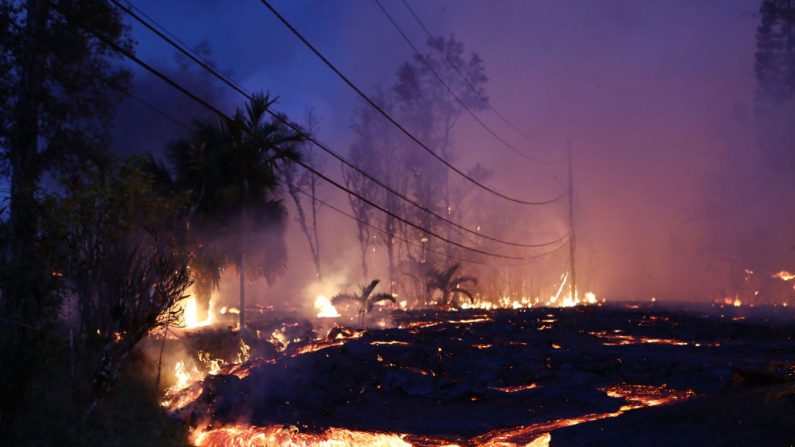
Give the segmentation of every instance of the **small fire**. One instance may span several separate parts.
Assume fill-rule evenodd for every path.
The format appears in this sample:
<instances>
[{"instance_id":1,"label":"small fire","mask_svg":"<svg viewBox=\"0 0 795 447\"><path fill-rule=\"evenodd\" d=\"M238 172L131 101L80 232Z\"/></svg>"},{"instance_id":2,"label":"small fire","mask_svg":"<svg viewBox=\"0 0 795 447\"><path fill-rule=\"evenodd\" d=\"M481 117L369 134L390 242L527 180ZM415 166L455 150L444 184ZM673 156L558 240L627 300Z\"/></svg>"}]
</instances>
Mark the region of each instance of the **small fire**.
<instances>
[{"instance_id":1,"label":"small fire","mask_svg":"<svg viewBox=\"0 0 795 447\"><path fill-rule=\"evenodd\" d=\"M201 382L204 376L194 364L192 368L188 367L184 361L178 361L175 366L174 371L176 382L170 387L166 389L163 401L161 403L162 406L172 411L177 410L194 401L198 398L202 391Z\"/></svg>"},{"instance_id":2,"label":"small fire","mask_svg":"<svg viewBox=\"0 0 795 447\"><path fill-rule=\"evenodd\" d=\"M195 296L191 295L181 303L183 311L183 318L181 323L184 327L189 329L206 326L212 324L213 322L212 301L210 304L210 308L208 311L207 316L204 320L200 320L198 314L198 305Z\"/></svg>"},{"instance_id":3,"label":"small fire","mask_svg":"<svg viewBox=\"0 0 795 447\"><path fill-rule=\"evenodd\" d=\"M229 314L235 314L235 315L240 313L239 309L238 309L234 307L227 307L225 306L220 309L220 314L224 315Z\"/></svg>"},{"instance_id":4,"label":"small fire","mask_svg":"<svg viewBox=\"0 0 795 447\"><path fill-rule=\"evenodd\" d=\"M772 278L776 279L780 279L784 281L789 281L795 279L795 274L789 272L784 270L782 270L772 275Z\"/></svg>"},{"instance_id":5,"label":"small fire","mask_svg":"<svg viewBox=\"0 0 795 447\"><path fill-rule=\"evenodd\" d=\"M336 318L341 316L338 312L334 305L331 303L330 299L322 295L320 295L315 298L314 307L318 310L317 317L320 318Z\"/></svg>"},{"instance_id":6,"label":"small fire","mask_svg":"<svg viewBox=\"0 0 795 447\"><path fill-rule=\"evenodd\" d=\"M735 296L734 298L728 297L724 298L723 300L723 304L732 306L737 307L741 307L742 305L742 301L738 298L740 297Z\"/></svg>"},{"instance_id":7,"label":"small fire","mask_svg":"<svg viewBox=\"0 0 795 447\"><path fill-rule=\"evenodd\" d=\"M199 350L197 354L200 361L204 364L208 371L208 375L216 375L220 373L222 367L226 365L226 362L222 359L215 359L211 357L209 353Z\"/></svg>"},{"instance_id":8,"label":"small fire","mask_svg":"<svg viewBox=\"0 0 795 447\"><path fill-rule=\"evenodd\" d=\"M578 296L573 299L569 293L563 293L564 287L560 287L555 295L551 296L545 301L539 297L532 298L524 296L519 299L513 299L508 296L504 296L494 301L486 297L479 298L475 303L463 302L460 307L465 310L470 309L487 310L498 309L529 309L535 307L572 307L580 305L597 305L599 301L595 293L588 291L582 298Z\"/></svg>"},{"instance_id":9,"label":"small fire","mask_svg":"<svg viewBox=\"0 0 795 447\"><path fill-rule=\"evenodd\" d=\"M175 366L175 374L177 381L171 389L179 390L184 388L194 381L194 377L200 376L200 373L196 367L193 368L193 373L189 372L186 367L184 361L178 361Z\"/></svg>"}]
</instances>

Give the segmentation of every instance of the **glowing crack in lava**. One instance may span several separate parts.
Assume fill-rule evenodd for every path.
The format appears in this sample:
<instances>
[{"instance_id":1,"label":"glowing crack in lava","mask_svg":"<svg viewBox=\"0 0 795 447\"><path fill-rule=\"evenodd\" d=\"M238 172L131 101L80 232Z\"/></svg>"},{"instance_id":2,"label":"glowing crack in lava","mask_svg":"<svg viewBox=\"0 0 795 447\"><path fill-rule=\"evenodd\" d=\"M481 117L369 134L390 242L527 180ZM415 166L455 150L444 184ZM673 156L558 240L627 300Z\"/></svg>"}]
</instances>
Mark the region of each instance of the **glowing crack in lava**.
<instances>
[{"instance_id":1,"label":"glowing crack in lava","mask_svg":"<svg viewBox=\"0 0 795 447\"><path fill-rule=\"evenodd\" d=\"M495 446L511 447L515 446L534 447L548 447L552 437L551 431L562 428L612 417L616 417L628 411L644 407L663 405L687 399L696 395L691 389L682 391L670 389L665 386L621 384L599 389L610 397L625 399L628 403L615 412L609 413L594 413L576 417L553 420L520 427L495 430L470 440L469 445L488 447Z\"/></svg>"},{"instance_id":2,"label":"glowing crack in lava","mask_svg":"<svg viewBox=\"0 0 795 447\"><path fill-rule=\"evenodd\" d=\"M677 346L687 346L692 345L697 347L708 346L719 346L719 343L699 343L691 342L670 338L654 338L615 333L610 333L606 331L599 331L595 332L589 332L588 334L603 340L603 346L616 346L642 344L663 344Z\"/></svg>"},{"instance_id":3,"label":"glowing crack in lava","mask_svg":"<svg viewBox=\"0 0 795 447\"><path fill-rule=\"evenodd\" d=\"M489 387L489 389L506 393L511 393L523 391L537 388L537 385L534 383L526 385L511 386L503 387Z\"/></svg>"}]
</instances>

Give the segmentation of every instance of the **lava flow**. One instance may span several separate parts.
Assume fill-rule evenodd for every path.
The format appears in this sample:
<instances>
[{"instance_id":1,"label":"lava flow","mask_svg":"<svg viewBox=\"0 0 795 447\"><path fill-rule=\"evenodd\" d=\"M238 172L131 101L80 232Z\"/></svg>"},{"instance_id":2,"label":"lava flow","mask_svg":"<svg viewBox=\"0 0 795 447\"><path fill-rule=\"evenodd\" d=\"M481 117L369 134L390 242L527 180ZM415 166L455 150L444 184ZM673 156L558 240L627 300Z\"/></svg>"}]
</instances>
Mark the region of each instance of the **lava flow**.
<instances>
[{"instance_id":1,"label":"lava flow","mask_svg":"<svg viewBox=\"0 0 795 447\"><path fill-rule=\"evenodd\" d=\"M471 439L465 443L452 443L445 439L397 433L383 433L352 430L341 428L331 428L315 433L303 433L296 427L271 426L261 427L245 425L233 425L216 428L197 428L192 435L194 445L198 447L229 447L316 446L400 447L413 445L459 447L465 446L478 447L511 447L515 446L534 447L547 447L552 437L551 432L557 429L610 417L617 417L625 412L640 408L667 404L691 398L695 394L691 390L677 391L661 386L620 384L603 389L606 395L615 398L622 398L628 402L616 412L589 414L576 417L553 420L507 429L499 429ZM536 387L532 385L522 389L531 389Z\"/></svg>"}]
</instances>

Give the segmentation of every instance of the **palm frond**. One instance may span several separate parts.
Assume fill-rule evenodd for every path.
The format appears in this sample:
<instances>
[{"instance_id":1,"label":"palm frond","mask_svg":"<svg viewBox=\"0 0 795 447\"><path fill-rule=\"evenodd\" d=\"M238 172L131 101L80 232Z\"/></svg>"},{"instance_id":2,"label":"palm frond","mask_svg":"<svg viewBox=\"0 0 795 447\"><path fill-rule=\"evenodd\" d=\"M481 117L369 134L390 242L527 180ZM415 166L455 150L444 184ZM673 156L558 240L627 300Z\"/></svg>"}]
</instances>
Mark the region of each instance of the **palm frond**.
<instances>
[{"instance_id":1,"label":"palm frond","mask_svg":"<svg viewBox=\"0 0 795 447\"><path fill-rule=\"evenodd\" d=\"M441 276L445 279L444 283L449 283L451 278L452 278L455 273L461 266L461 264L457 263L456 263L448 267L448 268Z\"/></svg>"},{"instance_id":2,"label":"palm frond","mask_svg":"<svg viewBox=\"0 0 795 447\"><path fill-rule=\"evenodd\" d=\"M338 294L331 298L332 304L336 306L345 302L346 301L351 301L355 303L360 303L361 299L357 296L352 294L346 294Z\"/></svg>"},{"instance_id":3,"label":"palm frond","mask_svg":"<svg viewBox=\"0 0 795 447\"><path fill-rule=\"evenodd\" d=\"M478 281L476 277L469 276L460 276L462 277L455 278L452 282L451 286L455 288L463 284L468 282L472 282L476 286Z\"/></svg>"},{"instance_id":4,"label":"palm frond","mask_svg":"<svg viewBox=\"0 0 795 447\"><path fill-rule=\"evenodd\" d=\"M373 291L377 286L380 282L380 279L374 279L366 286L362 287L362 296L366 299L371 295Z\"/></svg>"},{"instance_id":5,"label":"palm frond","mask_svg":"<svg viewBox=\"0 0 795 447\"><path fill-rule=\"evenodd\" d=\"M470 303L474 303L474 294L470 291L465 289L461 289L459 288L454 290L454 292L459 293L465 295L469 298L470 302Z\"/></svg>"},{"instance_id":6,"label":"palm frond","mask_svg":"<svg viewBox=\"0 0 795 447\"><path fill-rule=\"evenodd\" d=\"M367 311L370 312L376 303L383 301L391 301L392 303L396 303L395 298L391 294L383 293L377 293L379 294L372 295L369 300L367 307Z\"/></svg>"}]
</instances>

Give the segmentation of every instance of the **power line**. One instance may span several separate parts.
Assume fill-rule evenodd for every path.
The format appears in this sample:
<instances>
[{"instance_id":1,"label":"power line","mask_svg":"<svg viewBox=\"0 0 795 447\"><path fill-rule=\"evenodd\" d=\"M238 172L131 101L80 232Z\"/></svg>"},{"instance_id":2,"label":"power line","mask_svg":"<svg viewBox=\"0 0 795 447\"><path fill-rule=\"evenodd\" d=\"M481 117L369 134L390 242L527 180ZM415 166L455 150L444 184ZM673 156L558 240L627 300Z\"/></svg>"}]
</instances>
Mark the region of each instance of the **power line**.
<instances>
[{"instance_id":1,"label":"power line","mask_svg":"<svg viewBox=\"0 0 795 447\"><path fill-rule=\"evenodd\" d=\"M396 239L415 247L423 249L438 255L444 256L448 259L451 259L466 263L482 265L493 267L515 267L525 265L527 263L518 264L497 266L489 263L463 258L445 253L429 248L408 240L397 235L391 235L385 230L359 218L331 204L308 193L299 187L294 185L290 186L284 180L276 179L287 186L291 187L305 196L335 211L340 214L349 218L382 234ZM555 248L539 254L530 257L526 257L525 260L535 260L549 255L557 251L566 244L564 243Z\"/></svg>"},{"instance_id":2,"label":"power line","mask_svg":"<svg viewBox=\"0 0 795 447\"><path fill-rule=\"evenodd\" d=\"M295 163L339 189L355 197L376 209L428 235L454 246L490 257L523 261L530 258L524 257L500 254L468 246L449 239L404 218L371 201L357 192L353 191L310 166L300 160L296 160ZM77 25L82 28L113 49L126 57L179 91L228 122L233 122L232 118L214 106L169 77L145 62L112 40L93 29L82 24ZM69 15L58 6L50 1L54 8L70 19ZM246 133L251 137L259 138L254 134L245 128Z\"/></svg>"},{"instance_id":3,"label":"power line","mask_svg":"<svg viewBox=\"0 0 795 447\"><path fill-rule=\"evenodd\" d=\"M508 142L499 135L483 121L477 115L455 92L436 70L429 61L416 46L388 11L379 0L373 0L376 4L414 53L423 63L427 68L456 101L476 122L499 142L504 146L521 157L534 162L543 163L549 163L548 161L539 159L531 156L525 153Z\"/></svg>"},{"instance_id":4,"label":"power line","mask_svg":"<svg viewBox=\"0 0 795 447\"><path fill-rule=\"evenodd\" d=\"M450 163L430 148L404 127L358 87L333 64L316 48L288 21L266 0L260 0L262 4L272 12L277 18L282 23L309 49L328 67L366 102L410 139L419 146L450 169L478 187L495 195L509 201L525 205L543 205L553 203L567 196L570 191L565 191L557 196L547 200L539 201L527 201L509 196L493 188L483 184Z\"/></svg>"},{"instance_id":5,"label":"power line","mask_svg":"<svg viewBox=\"0 0 795 447\"><path fill-rule=\"evenodd\" d=\"M540 243L524 243L508 241L481 233L449 219L442 215L415 201L398 191L363 169L355 165L324 144L318 141L310 134L291 122L282 115L269 109L267 111L271 116L301 135L306 139L348 167L394 195L418 209L459 229L487 240L511 246L526 248L538 248L553 245L568 237L568 233L553 240ZM254 99L250 93L189 50L186 45L176 38L163 27L149 17L148 20L154 23L158 29L129 9L124 6L117 0L110 0L114 4L180 52L248 100Z\"/></svg>"},{"instance_id":6,"label":"power line","mask_svg":"<svg viewBox=\"0 0 795 447\"><path fill-rule=\"evenodd\" d=\"M389 237L391 235L385 230L361 219L323 200L316 197L297 186L288 184L288 182L279 178L275 179L289 188L293 188L297 191L311 200L314 200L338 213ZM393 234L391 237L412 246L443 256L447 259L457 260L464 263L480 265L491 267L515 267L527 265L529 262L519 264L505 265L499 266L485 262L463 258L420 245L398 235ZM163 117L176 124L186 130L191 130L190 127L175 117L131 92L119 89L120 91L131 96L139 102ZM547 256L559 250L565 243L555 248L539 254L525 258L529 261L536 260Z\"/></svg>"},{"instance_id":7,"label":"power line","mask_svg":"<svg viewBox=\"0 0 795 447\"><path fill-rule=\"evenodd\" d=\"M447 62L459 75L472 91L476 92L478 90L475 87L454 61L452 61L447 53L439 44L430 31L408 3L407 0L401 0L410 13L428 37L430 42L443 56ZM515 131L527 139L536 143L542 143L542 142L521 130L509 120L490 103L487 105L494 114Z\"/></svg>"}]
</instances>

